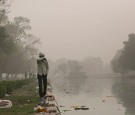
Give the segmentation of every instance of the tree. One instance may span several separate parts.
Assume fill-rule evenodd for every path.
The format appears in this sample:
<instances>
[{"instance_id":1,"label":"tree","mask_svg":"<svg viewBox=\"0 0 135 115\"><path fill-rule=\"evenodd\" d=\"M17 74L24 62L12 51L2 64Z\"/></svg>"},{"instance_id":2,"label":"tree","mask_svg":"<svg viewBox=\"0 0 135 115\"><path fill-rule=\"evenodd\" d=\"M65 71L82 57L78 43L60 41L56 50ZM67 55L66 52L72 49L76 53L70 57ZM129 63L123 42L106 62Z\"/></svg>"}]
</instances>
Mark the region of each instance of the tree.
<instances>
[{"instance_id":1,"label":"tree","mask_svg":"<svg viewBox=\"0 0 135 115\"><path fill-rule=\"evenodd\" d=\"M57 66L57 72L63 75L67 75L68 71L67 63L63 63L65 62L62 63Z\"/></svg>"},{"instance_id":2,"label":"tree","mask_svg":"<svg viewBox=\"0 0 135 115\"><path fill-rule=\"evenodd\" d=\"M116 72L122 73L126 73L129 71L127 70L135 71L135 34L131 33L133 34L129 34L128 36L128 40L124 42L123 41L124 46L122 50L118 52L114 58L111 63L112 63L112 67L115 73Z\"/></svg>"},{"instance_id":3,"label":"tree","mask_svg":"<svg viewBox=\"0 0 135 115\"><path fill-rule=\"evenodd\" d=\"M119 59L122 54L122 50L118 50L116 53L116 54L111 62L111 66L113 71L116 73L122 73L122 68L120 64Z\"/></svg>"},{"instance_id":4,"label":"tree","mask_svg":"<svg viewBox=\"0 0 135 115\"><path fill-rule=\"evenodd\" d=\"M31 30L30 21L29 19L22 17L15 17L13 21L14 22L10 22L4 25L0 26L0 76L1 78L1 74L4 72L8 74L23 73L27 70L30 70L35 69L36 64L35 63L35 56L36 56L38 51L36 45L37 47L37 43L39 43L39 38L30 33L29 34L29 30Z\"/></svg>"},{"instance_id":5,"label":"tree","mask_svg":"<svg viewBox=\"0 0 135 115\"><path fill-rule=\"evenodd\" d=\"M9 9L11 5L11 1L7 0L0 0L0 25L3 25L8 22L8 18L7 14L10 12Z\"/></svg>"},{"instance_id":6,"label":"tree","mask_svg":"<svg viewBox=\"0 0 135 115\"><path fill-rule=\"evenodd\" d=\"M5 27L8 34L16 41L23 41L28 38L28 34L27 36L28 32L27 31L31 30L30 21L30 20L24 17L20 17L22 16L18 17L15 17L13 20L13 22L8 23Z\"/></svg>"},{"instance_id":7,"label":"tree","mask_svg":"<svg viewBox=\"0 0 135 115\"><path fill-rule=\"evenodd\" d=\"M79 62L80 61L74 60L68 60L62 59L58 61L58 63L57 67L56 72L60 74L60 76L64 76L63 83L66 81L68 82L68 86L67 87L65 83L63 87L62 85L62 88L67 90L68 92L68 90L73 94L75 93L76 94L80 92L83 85L85 85L85 84L87 77L85 74L86 73L82 71L82 67Z\"/></svg>"},{"instance_id":8,"label":"tree","mask_svg":"<svg viewBox=\"0 0 135 115\"><path fill-rule=\"evenodd\" d=\"M7 57L11 54L16 51L17 47L16 49L16 45L13 40L9 38L8 34L6 33L5 28L0 26L0 78L3 70L4 70L5 62L7 61Z\"/></svg>"},{"instance_id":9,"label":"tree","mask_svg":"<svg viewBox=\"0 0 135 115\"><path fill-rule=\"evenodd\" d=\"M56 72L57 72L63 75L70 76L70 74L74 75L75 74L76 75L81 72L82 68L82 66L80 66L79 62L75 60L61 60L61 64L60 62L57 66Z\"/></svg>"},{"instance_id":10,"label":"tree","mask_svg":"<svg viewBox=\"0 0 135 115\"><path fill-rule=\"evenodd\" d=\"M122 67L126 70L129 70L127 69L131 70L135 70L135 34L129 34L128 37L129 37L127 42L126 40L124 43L124 48L122 54L123 55L121 55L119 60Z\"/></svg>"},{"instance_id":11,"label":"tree","mask_svg":"<svg viewBox=\"0 0 135 115\"><path fill-rule=\"evenodd\" d=\"M83 71L80 70L82 70L82 66L80 65L78 61L74 60L69 60L67 63L68 68L70 73L74 73L77 74Z\"/></svg>"},{"instance_id":12,"label":"tree","mask_svg":"<svg viewBox=\"0 0 135 115\"><path fill-rule=\"evenodd\" d=\"M81 64L83 67L83 71L87 73L87 75L96 74L101 74L103 69L103 63L100 57L93 57L89 56L91 57L85 57Z\"/></svg>"},{"instance_id":13,"label":"tree","mask_svg":"<svg viewBox=\"0 0 135 115\"><path fill-rule=\"evenodd\" d=\"M9 10L11 3L11 1L9 0L0 0L0 80L1 78L2 73L13 74L20 73L24 73L26 69L27 70L35 69L36 64L35 63L35 56L36 56L38 51L37 49L37 45L39 42L39 38L35 36L29 32L31 30L30 21L28 18L24 17L15 17L11 23L8 19L8 15L6 15L10 12Z\"/></svg>"}]
</instances>

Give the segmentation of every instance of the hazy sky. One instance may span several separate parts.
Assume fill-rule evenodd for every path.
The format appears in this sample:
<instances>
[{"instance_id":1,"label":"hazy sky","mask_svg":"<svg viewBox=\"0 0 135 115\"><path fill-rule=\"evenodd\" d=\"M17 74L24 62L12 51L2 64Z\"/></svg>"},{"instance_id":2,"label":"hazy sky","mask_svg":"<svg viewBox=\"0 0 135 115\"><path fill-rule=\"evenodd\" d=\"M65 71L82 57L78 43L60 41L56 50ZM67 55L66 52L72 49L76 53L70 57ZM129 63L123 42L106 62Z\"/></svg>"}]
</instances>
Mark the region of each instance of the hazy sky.
<instances>
[{"instance_id":1,"label":"hazy sky","mask_svg":"<svg viewBox=\"0 0 135 115\"><path fill-rule=\"evenodd\" d=\"M128 39L128 33L135 33L135 0L14 0L13 4L12 2L10 17L12 18L16 16L22 16L27 17L31 20L32 32L37 36L41 38L42 44L41 51L44 51L47 57L51 59L55 60L59 58L78 59L83 59L83 57L90 56L101 57L105 63L109 63L109 62L113 57L118 49L122 48L122 42Z\"/></svg>"}]
</instances>

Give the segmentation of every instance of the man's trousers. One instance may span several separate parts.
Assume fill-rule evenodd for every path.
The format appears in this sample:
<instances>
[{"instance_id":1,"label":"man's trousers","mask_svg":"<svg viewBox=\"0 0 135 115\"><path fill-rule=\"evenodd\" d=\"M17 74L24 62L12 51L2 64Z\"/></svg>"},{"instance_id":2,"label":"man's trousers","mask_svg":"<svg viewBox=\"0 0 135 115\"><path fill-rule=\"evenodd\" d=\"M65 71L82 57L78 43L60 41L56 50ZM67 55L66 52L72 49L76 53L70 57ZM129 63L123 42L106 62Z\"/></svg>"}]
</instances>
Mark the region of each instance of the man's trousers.
<instances>
[{"instance_id":1,"label":"man's trousers","mask_svg":"<svg viewBox=\"0 0 135 115\"><path fill-rule=\"evenodd\" d=\"M42 97L46 95L47 87L47 74L45 75L40 75L38 74L37 78L38 78L39 92L39 96Z\"/></svg>"}]
</instances>

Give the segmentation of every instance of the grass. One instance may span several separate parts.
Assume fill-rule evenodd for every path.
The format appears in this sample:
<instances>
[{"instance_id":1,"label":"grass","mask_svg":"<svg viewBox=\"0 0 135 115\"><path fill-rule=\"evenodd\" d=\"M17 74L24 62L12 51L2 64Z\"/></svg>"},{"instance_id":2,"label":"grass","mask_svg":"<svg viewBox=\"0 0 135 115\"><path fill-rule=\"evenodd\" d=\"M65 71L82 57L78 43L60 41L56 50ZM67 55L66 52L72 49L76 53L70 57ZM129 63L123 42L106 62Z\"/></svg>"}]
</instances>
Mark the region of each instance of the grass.
<instances>
[{"instance_id":1,"label":"grass","mask_svg":"<svg viewBox=\"0 0 135 115\"><path fill-rule=\"evenodd\" d=\"M4 99L13 101L12 102L13 106L10 108L6 108L0 109L0 115L33 115L34 113L34 108L39 101L39 98L36 92L36 91L35 87L36 83L33 83L29 85L21 88L17 90L16 90L10 95L3 98Z\"/></svg>"}]
</instances>

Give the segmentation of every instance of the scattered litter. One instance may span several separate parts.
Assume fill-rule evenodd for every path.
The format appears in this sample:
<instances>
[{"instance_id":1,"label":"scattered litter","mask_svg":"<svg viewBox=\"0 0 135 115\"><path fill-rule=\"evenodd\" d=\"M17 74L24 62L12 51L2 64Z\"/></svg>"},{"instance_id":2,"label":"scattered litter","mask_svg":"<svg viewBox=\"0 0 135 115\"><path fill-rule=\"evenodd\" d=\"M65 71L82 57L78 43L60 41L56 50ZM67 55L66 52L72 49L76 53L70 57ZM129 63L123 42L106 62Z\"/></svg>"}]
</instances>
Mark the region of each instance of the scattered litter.
<instances>
[{"instance_id":1,"label":"scattered litter","mask_svg":"<svg viewBox=\"0 0 135 115\"><path fill-rule=\"evenodd\" d=\"M60 113L61 113L58 107L58 105L56 101L54 96L52 94L52 90L51 81L48 81L47 84L47 95L43 98L45 99L41 100L41 102L35 107L34 108L34 109L36 113L36 115L56 115L60 114L61 115Z\"/></svg>"},{"instance_id":2,"label":"scattered litter","mask_svg":"<svg viewBox=\"0 0 135 115\"><path fill-rule=\"evenodd\" d=\"M89 108L83 107L79 108L75 108L75 110L89 110Z\"/></svg>"},{"instance_id":3,"label":"scattered litter","mask_svg":"<svg viewBox=\"0 0 135 115\"><path fill-rule=\"evenodd\" d=\"M57 113L57 108L55 107L47 107L48 114L49 113Z\"/></svg>"},{"instance_id":4,"label":"scattered litter","mask_svg":"<svg viewBox=\"0 0 135 115\"><path fill-rule=\"evenodd\" d=\"M115 96L108 96L106 97L111 97L111 98Z\"/></svg>"},{"instance_id":5,"label":"scattered litter","mask_svg":"<svg viewBox=\"0 0 135 115\"><path fill-rule=\"evenodd\" d=\"M54 96L50 94L51 95L47 95L45 98L49 101L54 101L55 99L55 97Z\"/></svg>"},{"instance_id":6,"label":"scattered litter","mask_svg":"<svg viewBox=\"0 0 135 115\"><path fill-rule=\"evenodd\" d=\"M47 107L55 107L57 105L53 104L46 104Z\"/></svg>"},{"instance_id":7,"label":"scattered litter","mask_svg":"<svg viewBox=\"0 0 135 115\"><path fill-rule=\"evenodd\" d=\"M57 113L57 108L55 107L48 107L38 106L33 109L38 113L44 112L47 113Z\"/></svg>"},{"instance_id":8,"label":"scattered litter","mask_svg":"<svg viewBox=\"0 0 135 115\"><path fill-rule=\"evenodd\" d=\"M37 112L48 112L47 109L40 106L37 107L33 109Z\"/></svg>"},{"instance_id":9,"label":"scattered litter","mask_svg":"<svg viewBox=\"0 0 135 115\"><path fill-rule=\"evenodd\" d=\"M83 105L83 106L78 107L80 106L71 106L71 108L74 108L76 110L89 110L89 108Z\"/></svg>"},{"instance_id":10,"label":"scattered litter","mask_svg":"<svg viewBox=\"0 0 135 115\"><path fill-rule=\"evenodd\" d=\"M61 105L60 105L59 107L66 107Z\"/></svg>"},{"instance_id":11,"label":"scattered litter","mask_svg":"<svg viewBox=\"0 0 135 115\"><path fill-rule=\"evenodd\" d=\"M69 92L66 92L67 95Z\"/></svg>"},{"instance_id":12,"label":"scattered litter","mask_svg":"<svg viewBox=\"0 0 135 115\"><path fill-rule=\"evenodd\" d=\"M30 100L26 100L29 102L30 102Z\"/></svg>"},{"instance_id":13,"label":"scattered litter","mask_svg":"<svg viewBox=\"0 0 135 115\"><path fill-rule=\"evenodd\" d=\"M72 110L63 110L65 112L70 111Z\"/></svg>"},{"instance_id":14,"label":"scattered litter","mask_svg":"<svg viewBox=\"0 0 135 115\"><path fill-rule=\"evenodd\" d=\"M102 100L102 102L107 102L104 100Z\"/></svg>"},{"instance_id":15,"label":"scattered litter","mask_svg":"<svg viewBox=\"0 0 135 115\"><path fill-rule=\"evenodd\" d=\"M9 94L5 94L6 97L10 95Z\"/></svg>"},{"instance_id":16,"label":"scattered litter","mask_svg":"<svg viewBox=\"0 0 135 115\"><path fill-rule=\"evenodd\" d=\"M9 100L0 100L0 108L7 108L12 107L12 102Z\"/></svg>"}]
</instances>

